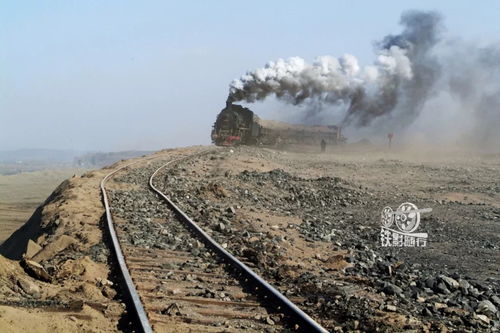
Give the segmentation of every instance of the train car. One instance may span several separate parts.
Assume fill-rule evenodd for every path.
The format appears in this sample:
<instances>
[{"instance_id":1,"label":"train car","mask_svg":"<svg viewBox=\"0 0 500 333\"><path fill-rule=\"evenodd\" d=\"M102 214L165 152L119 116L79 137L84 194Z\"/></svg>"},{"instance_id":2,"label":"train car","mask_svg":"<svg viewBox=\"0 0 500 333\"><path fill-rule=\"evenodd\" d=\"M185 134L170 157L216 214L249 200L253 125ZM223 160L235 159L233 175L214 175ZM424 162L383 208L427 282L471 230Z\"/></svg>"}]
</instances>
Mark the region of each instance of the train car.
<instances>
[{"instance_id":1,"label":"train car","mask_svg":"<svg viewBox=\"0 0 500 333\"><path fill-rule=\"evenodd\" d=\"M341 128L338 126L317 126L295 125L282 122L261 119L249 109L236 104L228 103L224 109L219 113L214 124L211 137L214 144L222 146L247 145L279 146L288 145L319 145L322 140L331 145L336 145L345 142L345 138L341 135Z\"/></svg>"}]
</instances>

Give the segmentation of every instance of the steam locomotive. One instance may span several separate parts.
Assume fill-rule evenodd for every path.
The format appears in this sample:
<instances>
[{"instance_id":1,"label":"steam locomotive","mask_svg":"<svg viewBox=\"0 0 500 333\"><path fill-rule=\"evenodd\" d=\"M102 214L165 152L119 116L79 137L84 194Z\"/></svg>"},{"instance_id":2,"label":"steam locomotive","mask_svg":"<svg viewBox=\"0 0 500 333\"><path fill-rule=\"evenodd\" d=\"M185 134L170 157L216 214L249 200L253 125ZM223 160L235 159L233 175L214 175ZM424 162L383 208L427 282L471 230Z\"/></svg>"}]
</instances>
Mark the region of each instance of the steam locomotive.
<instances>
[{"instance_id":1,"label":"steam locomotive","mask_svg":"<svg viewBox=\"0 0 500 333\"><path fill-rule=\"evenodd\" d=\"M219 113L213 126L211 137L214 144L219 146L248 145L278 146L289 145L319 145L323 139L327 144L334 145L343 143L347 140L341 135L341 128L338 126L315 126L295 125L282 122L261 119L249 109L236 104L227 103L226 107Z\"/></svg>"}]
</instances>

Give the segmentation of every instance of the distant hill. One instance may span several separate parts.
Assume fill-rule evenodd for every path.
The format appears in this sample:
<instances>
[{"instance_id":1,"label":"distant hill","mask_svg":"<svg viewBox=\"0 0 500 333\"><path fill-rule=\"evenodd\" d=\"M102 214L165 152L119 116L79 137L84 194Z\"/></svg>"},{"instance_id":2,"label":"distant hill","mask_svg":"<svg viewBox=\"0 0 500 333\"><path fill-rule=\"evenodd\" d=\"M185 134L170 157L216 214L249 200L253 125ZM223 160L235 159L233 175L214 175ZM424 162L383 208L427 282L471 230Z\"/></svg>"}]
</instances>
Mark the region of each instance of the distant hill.
<instances>
[{"instance_id":1,"label":"distant hill","mask_svg":"<svg viewBox=\"0 0 500 333\"><path fill-rule=\"evenodd\" d=\"M106 152L85 151L71 150L40 149L18 149L20 150L0 151L0 174L6 175L50 169L79 168L98 168L112 164L122 159L126 159L140 156L151 153L153 151L138 151Z\"/></svg>"},{"instance_id":2,"label":"distant hill","mask_svg":"<svg viewBox=\"0 0 500 333\"><path fill-rule=\"evenodd\" d=\"M46 163L50 164L57 163L67 163L72 164L75 157L90 152L88 151L68 150L46 149L18 149L20 150L0 151L0 162L5 163L20 163L18 164L35 162L40 163Z\"/></svg>"}]
</instances>

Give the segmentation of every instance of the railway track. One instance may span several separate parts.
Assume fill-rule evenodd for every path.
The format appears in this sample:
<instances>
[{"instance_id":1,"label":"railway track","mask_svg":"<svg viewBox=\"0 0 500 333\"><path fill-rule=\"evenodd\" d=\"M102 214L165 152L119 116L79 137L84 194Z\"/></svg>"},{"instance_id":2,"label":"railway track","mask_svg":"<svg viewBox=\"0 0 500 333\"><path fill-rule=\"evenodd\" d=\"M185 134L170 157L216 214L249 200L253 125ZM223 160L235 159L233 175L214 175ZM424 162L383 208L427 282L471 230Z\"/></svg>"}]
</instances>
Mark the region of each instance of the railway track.
<instances>
[{"instance_id":1,"label":"railway track","mask_svg":"<svg viewBox=\"0 0 500 333\"><path fill-rule=\"evenodd\" d=\"M146 332L233 331L267 332L284 331L326 332L322 327L243 263L229 253L217 243L171 201L167 194L161 192L156 184L169 175L169 168L188 162L190 158L207 152L198 151L193 154L180 154L167 157L158 156L153 159L140 160L122 167L108 174L101 183L108 224L119 266L124 278L134 314L140 330Z\"/></svg>"}]
</instances>

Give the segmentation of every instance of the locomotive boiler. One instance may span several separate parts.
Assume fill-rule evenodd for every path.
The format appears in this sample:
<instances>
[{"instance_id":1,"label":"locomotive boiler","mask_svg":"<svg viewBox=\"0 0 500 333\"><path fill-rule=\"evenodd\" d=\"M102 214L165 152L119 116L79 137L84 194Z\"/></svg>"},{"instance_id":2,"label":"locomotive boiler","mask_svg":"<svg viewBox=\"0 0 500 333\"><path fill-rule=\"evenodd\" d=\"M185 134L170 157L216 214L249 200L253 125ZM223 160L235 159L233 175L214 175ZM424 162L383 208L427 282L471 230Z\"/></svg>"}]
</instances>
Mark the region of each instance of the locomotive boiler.
<instances>
[{"instance_id":1,"label":"locomotive boiler","mask_svg":"<svg viewBox=\"0 0 500 333\"><path fill-rule=\"evenodd\" d=\"M261 119L249 109L236 104L227 103L226 107L219 113L213 126L211 137L214 144L219 146L248 145L276 146L289 145L319 145L322 140L331 145L336 145L345 142L345 138L341 135L341 128L338 126L315 126L297 125L281 122Z\"/></svg>"}]
</instances>

